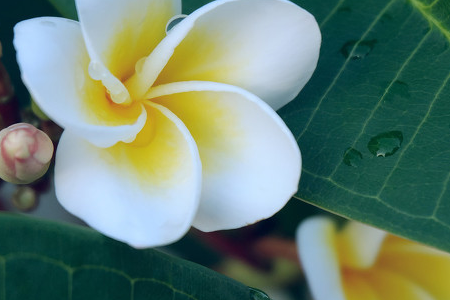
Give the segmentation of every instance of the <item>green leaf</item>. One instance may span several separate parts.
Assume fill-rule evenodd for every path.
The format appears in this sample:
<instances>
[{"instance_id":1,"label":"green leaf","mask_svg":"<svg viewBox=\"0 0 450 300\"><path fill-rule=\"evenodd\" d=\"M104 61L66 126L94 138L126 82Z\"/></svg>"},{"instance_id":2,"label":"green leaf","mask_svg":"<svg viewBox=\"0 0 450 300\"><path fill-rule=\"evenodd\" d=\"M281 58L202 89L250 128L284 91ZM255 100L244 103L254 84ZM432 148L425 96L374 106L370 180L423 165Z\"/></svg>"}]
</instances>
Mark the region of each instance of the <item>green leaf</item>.
<instances>
[{"instance_id":1,"label":"green leaf","mask_svg":"<svg viewBox=\"0 0 450 300\"><path fill-rule=\"evenodd\" d=\"M63 17L75 20L77 20L77 13L74 0L48 0L46 1L50 2Z\"/></svg>"},{"instance_id":2,"label":"green leaf","mask_svg":"<svg viewBox=\"0 0 450 300\"><path fill-rule=\"evenodd\" d=\"M59 15L54 6L50 4L48 0L21 0L19 1L3 1L0 11L0 41L2 45L3 55L1 58L2 63L4 64L10 76L15 89L16 94L21 106L29 105L29 100L30 98L27 90L21 81L19 69L16 60L16 54L13 45L13 28L18 22L35 17L50 16L59 16Z\"/></svg>"},{"instance_id":3,"label":"green leaf","mask_svg":"<svg viewBox=\"0 0 450 300\"><path fill-rule=\"evenodd\" d=\"M249 288L233 280L201 266L162 253L155 250L136 250L122 243L114 241L86 228L71 226L1 213L0 221L0 300L47 299L69 300L86 299L106 300L121 299L155 299L160 300L171 299L202 300L221 299L225 300L252 299L252 293Z\"/></svg>"},{"instance_id":4,"label":"green leaf","mask_svg":"<svg viewBox=\"0 0 450 300\"><path fill-rule=\"evenodd\" d=\"M450 1L446 0L322 0L298 0L297 3L314 14L321 28L323 40L318 67L313 77L297 99L281 110L280 113L297 139L302 151L303 171L298 193L296 197L343 216L365 222L403 236L450 251L450 48Z\"/></svg>"}]
</instances>

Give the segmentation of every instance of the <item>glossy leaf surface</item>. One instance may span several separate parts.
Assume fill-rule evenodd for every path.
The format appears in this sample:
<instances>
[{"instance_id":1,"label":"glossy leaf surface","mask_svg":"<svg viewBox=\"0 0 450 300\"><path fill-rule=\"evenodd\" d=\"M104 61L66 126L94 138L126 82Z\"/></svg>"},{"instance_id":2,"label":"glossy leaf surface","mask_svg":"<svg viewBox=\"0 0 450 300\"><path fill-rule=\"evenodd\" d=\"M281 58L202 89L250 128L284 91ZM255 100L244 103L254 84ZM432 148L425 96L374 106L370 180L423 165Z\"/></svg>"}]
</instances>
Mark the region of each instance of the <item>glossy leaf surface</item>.
<instances>
[{"instance_id":1,"label":"glossy leaf surface","mask_svg":"<svg viewBox=\"0 0 450 300\"><path fill-rule=\"evenodd\" d=\"M378 1L362 0L300 0L296 2L314 14L322 30L323 42L318 67L312 79L296 100L281 110L280 113L298 140L303 155L303 171L299 191L296 197L346 217L368 223L386 230L450 251L450 82L450 52L449 47L450 29L450 1L446 0L382 0Z\"/></svg>"},{"instance_id":2,"label":"glossy leaf surface","mask_svg":"<svg viewBox=\"0 0 450 300\"><path fill-rule=\"evenodd\" d=\"M206 268L162 253L156 250L136 250L124 244L107 238L92 230L76 226L72 226L0 213L0 300L27 299L57 299L61 300L92 299L121 299L125 300L150 299L164 300L169 299L209 300L214 299L232 300L237 299L252 299L251 292L248 287Z\"/></svg>"}]
</instances>

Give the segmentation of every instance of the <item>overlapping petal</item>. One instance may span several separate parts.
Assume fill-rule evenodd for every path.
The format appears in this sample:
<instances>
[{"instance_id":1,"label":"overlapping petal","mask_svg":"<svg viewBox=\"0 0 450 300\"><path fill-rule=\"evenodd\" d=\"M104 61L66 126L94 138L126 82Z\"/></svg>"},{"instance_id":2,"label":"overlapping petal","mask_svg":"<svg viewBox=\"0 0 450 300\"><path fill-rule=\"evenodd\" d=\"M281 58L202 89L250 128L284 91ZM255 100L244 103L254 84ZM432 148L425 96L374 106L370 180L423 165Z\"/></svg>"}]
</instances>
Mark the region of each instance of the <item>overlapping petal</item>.
<instances>
[{"instance_id":1,"label":"overlapping petal","mask_svg":"<svg viewBox=\"0 0 450 300\"><path fill-rule=\"evenodd\" d=\"M317 64L321 40L319 28L313 16L301 8L287 1L281 0L219 0L204 6L179 23L161 44L161 49L166 44L168 54L176 46L172 56L156 81L156 85L178 81L202 80L220 82L239 86L257 95L276 110L294 98L310 78Z\"/></svg>"},{"instance_id":2,"label":"overlapping petal","mask_svg":"<svg viewBox=\"0 0 450 300\"><path fill-rule=\"evenodd\" d=\"M338 249L340 263L352 268L359 269L365 269L373 266L377 259L381 248L387 235L387 232L356 222L349 222L339 233L339 238L336 245Z\"/></svg>"},{"instance_id":3,"label":"overlapping petal","mask_svg":"<svg viewBox=\"0 0 450 300\"><path fill-rule=\"evenodd\" d=\"M138 60L149 55L164 37L166 24L173 16L181 13L181 0L151 0L147 1L137 0L77 0L76 5L86 44L89 54L92 60L103 63L107 70L120 80L123 81L132 75L135 70L135 65Z\"/></svg>"},{"instance_id":4,"label":"overlapping petal","mask_svg":"<svg viewBox=\"0 0 450 300\"><path fill-rule=\"evenodd\" d=\"M446 299L444 298L436 298L432 295L419 284L411 280L407 277L405 277L385 269L376 269L376 268L365 274L353 274L353 277L359 276L363 278L366 283L372 287L373 297L378 300L396 300L400 299L417 300L431 300ZM360 295L363 297L357 298L350 292L354 289L358 289L358 287L352 284L351 280L347 281L348 277L344 277L344 286L348 300L353 300L366 299L366 295Z\"/></svg>"},{"instance_id":5,"label":"overlapping petal","mask_svg":"<svg viewBox=\"0 0 450 300\"><path fill-rule=\"evenodd\" d=\"M185 126L169 110L155 104L149 104L148 109L149 121L132 144L119 143L110 148L104 149L98 148L72 134L69 130L65 130L60 141L56 159L55 174L56 193L60 202L67 210L83 219L90 225L106 235L139 248L167 244L179 239L190 227L198 206L201 188L201 165L196 145Z\"/></svg>"},{"instance_id":6,"label":"overlapping petal","mask_svg":"<svg viewBox=\"0 0 450 300\"><path fill-rule=\"evenodd\" d=\"M198 213L193 225L201 230L208 231L241 227L270 216L283 207L290 198L297 190L301 167L301 157L296 141L280 117L264 102L254 95L238 87L212 82L180 82L159 86L150 90L147 97L169 109L179 117L190 131L198 147L203 167L203 183L202 198Z\"/></svg>"},{"instance_id":7,"label":"overlapping petal","mask_svg":"<svg viewBox=\"0 0 450 300\"><path fill-rule=\"evenodd\" d=\"M304 271L307 276L308 284L314 300L346 300L342 284L342 277L339 263L338 262L339 254L336 249L336 231L335 224L329 219L322 217L318 217L305 220L297 230L296 238L298 245L298 251L300 260Z\"/></svg>"},{"instance_id":8,"label":"overlapping petal","mask_svg":"<svg viewBox=\"0 0 450 300\"><path fill-rule=\"evenodd\" d=\"M377 229L355 222L348 222L342 230L337 231L334 222L328 218L323 217L307 219L301 224L297 232L297 240L299 248L299 253L312 294L315 300L341 299L352 300L366 299L371 300L394 300L398 299L427 300L450 299L450 289L447 279L450 275L450 255L415 242L391 235ZM317 250L324 248L328 250Z\"/></svg>"},{"instance_id":9,"label":"overlapping petal","mask_svg":"<svg viewBox=\"0 0 450 300\"><path fill-rule=\"evenodd\" d=\"M47 115L64 128L70 128L72 133L84 138L96 145L102 147L110 146L119 141L131 141L146 123L146 112L140 104L135 104L128 107L119 107L111 102L108 98L105 89L100 82L92 80L88 74L89 57L86 51L79 24L75 21L59 18L46 17L23 21L16 25L14 43L17 50L18 60L24 82L38 104Z\"/></svg>"},{"instance_id":10,"label":"overlapping petal","mask_svg":"<svg viewBox=\"0 0 450 300\"><path fill-rule=\"evenodd\" d=\"M380 266L404 277L407 277L421 286L435 296L436 299L450 299L450 289L448 283L448 278L450 275L450 259L449 254L432 248L393 236L388 236L387 240L384 244L380 252L379 266ZM405 263L407 262L415 262L413 263Z\"/></svg>"}]
</instances>

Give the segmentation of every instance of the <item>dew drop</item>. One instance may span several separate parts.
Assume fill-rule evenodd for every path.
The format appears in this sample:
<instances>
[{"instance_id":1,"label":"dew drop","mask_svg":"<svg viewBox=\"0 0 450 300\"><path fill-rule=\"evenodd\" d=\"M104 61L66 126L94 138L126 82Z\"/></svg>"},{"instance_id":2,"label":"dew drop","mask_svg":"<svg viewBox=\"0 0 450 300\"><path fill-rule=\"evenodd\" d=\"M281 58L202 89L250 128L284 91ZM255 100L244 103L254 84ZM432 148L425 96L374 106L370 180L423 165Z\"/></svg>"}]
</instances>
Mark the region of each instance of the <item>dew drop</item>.
<instances>
[{"instance_id":1,"label":"dew drop","mask_svg":"<svg viewBox=\"0 0 450 300\"><path fill-rule=\"evenodd\" d=\"M359 60L367 56L373 49L378 40L374 39L373 40L369 40L357 41L353 40L345 43L340 50L341 54L346 58L350 58L352 60Z\"/></svg>"},{"instance_id":2,"label":"dew drop","mask_svg":"<svg viewBox=\"0 0 450 300\"><path fill-rule=\"evenodd\" d=\"M367 146L369 151L374 155L378 157L386 157L395 154L400 147L403 141L403 136L402 132L398 131L389 131L377 135L377 136L371 138Z\"/></svg>"},{"instance_id":3,"label":"dew drop","mask_svg":"<svg viewBox=\"0 0 450 300\"><path fill-rule=\"evenodd\" d=\"M348 147L344 153L343 160L343 161L346 165L354 167L358 167L359 164L363 157L362 156L361 152L351 147L349 147L349 149Z\"/></svg>"},{"instance_id":4,"label":"dew drop","mask_svg":"<svg viewBox=\"0 0 450 300\"><path fill-rule=\"evenodd\" d=\"M251 298L251 300L271 300L269 296L262 291L258 289L250 287L249 287Z\"/></svg>"},{"instance_id":5,"label":"dew drop","mask_svg":"<svg viewBox=\"0 0 450 300\"><path fill-rule=\"evenodd\" d=\"M390 89L390 94L391 94L396 98L400 97L401 98L408 99L411 97L409 91L409 85L406 83L402 81L396 80L392 85Z\"/></svg>"},{"instance_id":6,"label":"dew drop","mask_svg":"<svg viewBox=\"0 0 450 300\"><path fill-rule=\"evenodd\" d=\"M179 14L181 15L177 15L171 18L167 23L165 31L166 31L166 34L178 24L184 19L188 16L184 14Z\"/></svg>"}]
</instances>

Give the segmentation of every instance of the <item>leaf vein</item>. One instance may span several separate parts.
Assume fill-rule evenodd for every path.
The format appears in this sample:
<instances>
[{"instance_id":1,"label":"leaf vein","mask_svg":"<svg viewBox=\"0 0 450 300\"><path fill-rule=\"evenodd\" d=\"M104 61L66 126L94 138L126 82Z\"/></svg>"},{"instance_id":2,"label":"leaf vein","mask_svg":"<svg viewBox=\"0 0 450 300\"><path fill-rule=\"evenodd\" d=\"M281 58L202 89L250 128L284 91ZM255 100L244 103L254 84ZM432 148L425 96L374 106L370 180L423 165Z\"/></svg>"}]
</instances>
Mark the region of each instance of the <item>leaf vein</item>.
<instances>
[{"instance_id":1,"label":"leaf vein","mask_svg":"<svg viewBox=\"0 0 450 300\"><path fill-rule=\"evenodd\" d=\"M445 179L442 184L442 189L437 200L435 208L433 212L432 216L435 217L442 201L444 195L448 188L448 184L450 180L450 173L449 171Z\"/></svg>"},{"instance_id":2,"label":"leaf vein","mask_svg":"<svg viewBox=\"0 0 450 300\"><path fill-rule=\"evenodd\" d=\"M16 253L12 253L2 256L0 256L4 258L5 262L11 259L33 259L40 260L46 263L53 265L58 266L68 272L72 272L72 268L64 263L64 262L46 256L33 253L25 252L14 252Z\"/></svg>"},{"instance_id":3,"label":"leaf vein","mask_svg":"<svg viewBox=\"0 0 450 300\"><path fill-rule=\"evenodd\" d=\"M176 288L172 285L166 282L158 280L154 278L137 278L133 279L133 285L135 282L144 281L153 282L166 286L172 290L173 292L186 296L191 299L195 300L199 300L196 297L183 291Z\"/></svg>"},{"instance_id":4,"label":"leaf vein","mask_svg":"<svg viewBox=\"0 0 450 300\"><path fill-rule=\"evenodd\" d=\"M399 154L395 164L388 175L380 188L379 193L378 191L377 196L380 196L381 194L387 186L387 184L395 171L398 167L401 160L408 149L413 143L417 135L422 127L428 119L433 108L442 91L447 84L450 78L450 73L449 73L436 93L433 99L430 104L426 113L417 127L411 138Z\"/></svg>"},{"instance_id":5,"label":"leaf vein","mask_svg":"<svg viewBox=\"0 0 450 300\"><path fill-rule=\"evenodd\" d=\"M396 73L394 77L390 82L386 88L383 94L375 106L371 111L370 115L366 119L358 135L355 139L353 143L350 147L355 147L357 143L364 133L368 125L373 118L376 112L381 106L386 96L389 92L394 84L399 78L403 71L410 62L420 48L427 39L431 32L431 29L421 40L415 48L407 58ZM341 165L342 165L343 161L341 160L336 166L330 174L329 177L332 178L335 174Z\"/></svg>"},{"instance_id":6,"label":"leaf vein","mask_svg":"<svg viewBox=\"0 0 450 300\"><path fill-rule=\"evenodd\" d=\"M333 8L330 12L319 25L320 28L324 27L324 26L330 19L338 10L342 4L345 0L339 0L338 2Z\"/></svg>"},{"instance_id":7,"label":"leaf vein","mask_svg":"<svg viewBox=\"0 0 450 300\"><path fill-rule=\"evenodd\" d=\"M435 4L439 2L438 0L433 1L430 5L426 6L417 0L409 0L413 7L416 8L429 23L437 27L440 32L444 35L446 39L450 42L450 30L442 25L442 23L434 17L432 13L429 12L429 8L430 10Z\"/></svg>"},{"instance_id":8,"label":"leaf vein","mask_svg":"<svg viewBox=\"0 0 450 300\"><path fill-rule=\"evenodd\" d=\"M448 229L450 229L450 225L445 223L434 216L431 216L431 219L442 226Z\"/></svg>"},{"instance_id":9,"label":"leaf vein","mask_svg":"<svg viewBox=\"0 0 450 300\"><path fill-rule=\"evenodd\" d=\"M378 202L388 208L397 213L411 218L422 219L433 219L433 217L431 216L420 216L411 214L401 210L391 205L387 202L382 199L379 195L370 195L357 192L346 187L333 180L332 178L319 175L315 174L309 170L303 169L302 171L307 174L316 178L326 181L330 183L334 186L350 194L368 199L371 199Z\"/></svg>"},{"instance_id":10,"label":"leaf vein","mask_svg":"<svg viewBox=\"0 0 450 300\"><path fill-rule=\"evenodd\" d=\"M135 282L144 281L154 282L165 286L171 289L175 293L183 295L193 300L199 300L196 297L183 291L176 288L172 285L166 282L157 279L152 277L144 278L133 278L128 274L120 270L103 266L97 265L88 264L82 265L76 267L72 267L68 265L61 261L48 257L48 256L25 252L16 252L5 255L0 255L0 274L3 274L3 289L1 294L2 296L1 300L6 300L5 291L6 288L5 277L4 263L8 260L13 259L32 259L39 260L52 265L58 266L67 271L69 275L69 295L68 300L72 299L72 285L73 273L80 270L101 270L105 271L119 275L123 277L129 281L133 290Z\"/></svg>"},{"instance_id":11,"label":"leaf vein","mask_svg":"<svg viewBox=\"0 0 450 300\"><path fill-rule=\"evenodd\" d=\"M319 100L319 101L303 129L298 135L296 139L298 143L299 140L307 130L315 117L324 100L336 84L342 73L343 73L351 59L356 49L359 45L367 36L378 22L384 14L397 0L390 0L386 5L377 15L358 41L355 44L349 54L344 63L336 75L331 83L327 88L324 93Z\"/></svg>"}]
</instances>

